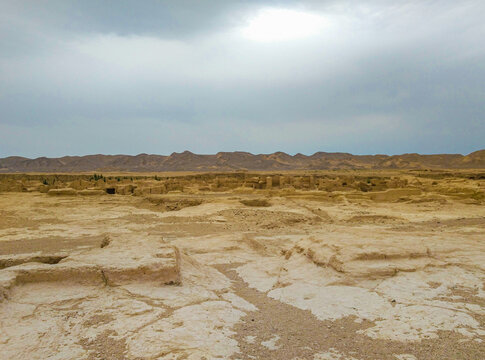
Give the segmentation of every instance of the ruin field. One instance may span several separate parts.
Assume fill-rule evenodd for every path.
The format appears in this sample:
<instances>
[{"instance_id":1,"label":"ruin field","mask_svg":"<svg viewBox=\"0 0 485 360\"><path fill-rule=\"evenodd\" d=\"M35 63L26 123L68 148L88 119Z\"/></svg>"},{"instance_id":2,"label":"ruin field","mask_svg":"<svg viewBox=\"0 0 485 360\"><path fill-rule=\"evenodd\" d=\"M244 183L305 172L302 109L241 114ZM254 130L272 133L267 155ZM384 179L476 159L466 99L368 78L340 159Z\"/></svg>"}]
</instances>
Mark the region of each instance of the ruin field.
<instances>
[{"instance_id":1,"label":"ruin field","mask_svg":"<svg viewBox=\"0 0 485 360\"><path fill-rule=\"evenodd\" d=\"M345 360L482 359L485 352L485 172L481 170L341 170L331 171L161 173L0 174L0 359L286 359Z\"/></svg>"}]
</instances>

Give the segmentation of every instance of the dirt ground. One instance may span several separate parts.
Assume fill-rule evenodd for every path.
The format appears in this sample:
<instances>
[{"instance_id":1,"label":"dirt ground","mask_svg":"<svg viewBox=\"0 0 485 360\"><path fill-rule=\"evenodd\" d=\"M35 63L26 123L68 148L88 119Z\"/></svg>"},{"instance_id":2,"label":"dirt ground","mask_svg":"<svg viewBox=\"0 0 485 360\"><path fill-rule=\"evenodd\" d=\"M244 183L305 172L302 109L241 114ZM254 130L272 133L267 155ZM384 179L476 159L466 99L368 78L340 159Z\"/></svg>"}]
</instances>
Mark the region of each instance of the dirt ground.
<instances>
[{"instance_id":1,"label":"dirt ground","mask_svg":"<svg viewBox=\"0 0 485 360\"><path fill-rule=\"evenodd\" d=\"M485 177L466 174L434 176L386 172L386 187L380 179L358 180L348 189L350 182L329 178L325 181L307 180L310 188L286 187L271 179L259 188L225 184L216 178L197 187L197 178L180 189L170 190L171 179L166 181L160 194L148 191L108 194L98 190L85 195L70 191L41 192L38 188L26 190L28 183L5 186L0 195L0 359L310 359L345 360L384 359L482 359L485 348ZM151 182L160 187L158 179Z\"/></svg>"}]
</instances>

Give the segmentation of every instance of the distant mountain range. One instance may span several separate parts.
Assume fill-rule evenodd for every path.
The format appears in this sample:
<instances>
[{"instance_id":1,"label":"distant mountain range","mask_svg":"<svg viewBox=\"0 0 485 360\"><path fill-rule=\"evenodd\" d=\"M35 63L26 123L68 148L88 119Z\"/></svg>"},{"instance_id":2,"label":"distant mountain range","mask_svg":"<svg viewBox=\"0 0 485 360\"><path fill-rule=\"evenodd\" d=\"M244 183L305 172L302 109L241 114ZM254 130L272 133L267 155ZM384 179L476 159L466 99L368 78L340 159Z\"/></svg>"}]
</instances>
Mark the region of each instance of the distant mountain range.
<instances>
[{"instance_id":1,"label":"distant mountain range","mask_svg":"<svg viewBox=\"0 0 485 360\"><path fill-rule=\"evenodd\" d=\"M472 169L485 169L485 150L480 150L467 155L454 154L421 155L416 153L399 155L354 155L347 153L334 153L318 152L312 155L297 154L292 156L282 152L255 155L247 152L220 152L214 155L199 155L187 151L180 153L173 153L169 156L141 154L135 156L125 155L103 155L69 156L58 158L49 158L43 157L32 159L15 156L0 159L0 172L4 173L17 172L80 172L97 171L114 172L118 171L139 172L190 171L231 171L238 170L267 171L292 170L358 169Z\"/></svg>"}]
</instances>

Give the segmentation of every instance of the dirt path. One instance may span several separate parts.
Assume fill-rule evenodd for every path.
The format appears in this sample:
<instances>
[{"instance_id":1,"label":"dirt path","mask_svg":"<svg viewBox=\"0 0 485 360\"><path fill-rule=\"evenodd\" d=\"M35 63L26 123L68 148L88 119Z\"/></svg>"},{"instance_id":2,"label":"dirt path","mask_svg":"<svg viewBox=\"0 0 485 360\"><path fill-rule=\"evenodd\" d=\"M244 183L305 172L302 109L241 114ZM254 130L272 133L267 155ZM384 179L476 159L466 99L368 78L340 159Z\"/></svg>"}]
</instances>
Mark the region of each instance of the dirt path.
<instances>
[{"instance_id":1,"label":"dirt path","mask_svg":"<svg viewBox=\"0 0 485 360\"><path fill-rule=\"evenodd\" d=\"M441 332L438 340L426 340L419 343L404 343L393 341L377 340L355 333L359 330L372 326L372 322L365 320L361 323L355 323L355 317L349 317L335 321L320 321L309 311L302 310L270 298L264 293L248 287L233 269L235 264L214 266L232 280L235 293L258 308L258 311L247 312L246 316L233 328L236 333L234 337L239 344L242 353L234 355L233 359L276 359L281 360L290 359L314 359L314 355L318 353L329 353L334 355L331 359L367 359L371 360L384 359L398 359L395 355L406 354L413 354L418 360L430 359L463 359L476 360L481 358L485 352L485 344L472 341L460 342L463 337L455 332Z\"/></svg>"}]
</instances>

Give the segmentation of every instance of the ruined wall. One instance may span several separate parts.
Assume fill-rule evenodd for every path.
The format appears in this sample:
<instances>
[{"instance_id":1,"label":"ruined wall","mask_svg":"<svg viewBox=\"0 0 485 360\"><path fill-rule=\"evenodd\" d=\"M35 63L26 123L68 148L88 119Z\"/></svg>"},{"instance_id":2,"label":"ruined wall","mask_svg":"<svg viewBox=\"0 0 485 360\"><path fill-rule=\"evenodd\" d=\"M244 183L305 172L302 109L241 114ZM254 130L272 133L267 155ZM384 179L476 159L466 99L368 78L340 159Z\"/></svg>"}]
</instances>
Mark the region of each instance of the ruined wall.
<instances>
[{"instance_id":1,"label":"ruined wall","mask_svg":"<svg viewBox=\"0 0 485 360\"><path fill-rule=\"evenodd\" d=\"M304 191L332 193L337 192L351 192L374 193L382 192L392 189L420 189L426 191L432 191L438 194L448 194L451 187L458 198L464 194L480 200L485 198L485 178L480 174L463 174L457 179L456 174L452 181L446 174L430 176L427 172L419 173L373 174L373 175L351 171L344 173L325 173L263 174L242 172L232 173L214 173L194 174L179 176L138 175L118 176L105 176L101 174L85 175L62 175L0 174L0 192L39 192L54 195L91 195L110 194L144 196L152 194L183 193L192 194L208 192L221 192L240 191L244 192L261 191L271 192L286 191ZM457 181L463 182L463 186L456 186ZM454 182L450 188L449 180Z\"/></svg>"}]
</instances>

